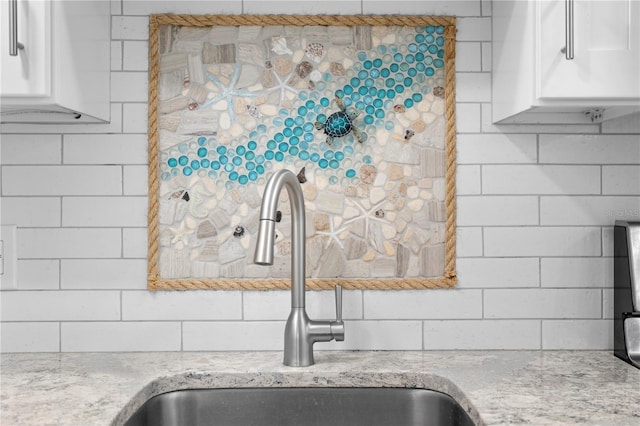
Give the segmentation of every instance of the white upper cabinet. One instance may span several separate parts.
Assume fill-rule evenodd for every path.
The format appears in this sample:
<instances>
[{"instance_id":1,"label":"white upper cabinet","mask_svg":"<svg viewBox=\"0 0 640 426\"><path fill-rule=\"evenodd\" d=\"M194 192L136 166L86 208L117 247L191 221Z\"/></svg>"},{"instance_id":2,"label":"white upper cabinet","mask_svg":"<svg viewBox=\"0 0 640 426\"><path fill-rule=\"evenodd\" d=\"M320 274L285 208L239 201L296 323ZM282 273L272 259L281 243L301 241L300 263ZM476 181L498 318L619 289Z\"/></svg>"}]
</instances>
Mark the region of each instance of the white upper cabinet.
<instances>
[{"instance_id":1,"label":"white upper cabinet","mask_svg":"<svg viewBox=\"0 0 640 426\"><path fill-rule=\"evenodd\" d=\"M0 123L61 123L104 122L110 120L110 4L109 0L1 0L0 5L0 30L2 34L0 46ZM11 46L12 39L11 32L15 33L19 47Z\"/></svg>"},{"instance_id":2,"label":"white upper cabinet","mask_svg":"<svg viewBox=\"0 0 640 426\"><path fill-rule=\"evenodd\" d=\"M640 110L640 0L494 0L493 5L493 121L505 123L584 123L597 122Z\"/></svg>"}]
</instances>

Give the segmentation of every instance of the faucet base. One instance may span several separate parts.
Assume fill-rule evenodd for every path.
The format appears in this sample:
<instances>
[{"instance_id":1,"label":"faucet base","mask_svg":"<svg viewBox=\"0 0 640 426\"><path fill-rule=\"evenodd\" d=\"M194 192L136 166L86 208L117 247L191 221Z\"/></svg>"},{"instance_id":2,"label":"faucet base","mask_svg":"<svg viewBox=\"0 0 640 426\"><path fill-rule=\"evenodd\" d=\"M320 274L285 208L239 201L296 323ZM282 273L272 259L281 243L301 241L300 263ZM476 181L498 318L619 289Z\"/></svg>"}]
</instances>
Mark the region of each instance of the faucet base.
<instances>
[{"instance_id":1,"label":"faucet base","mask_svg":"<svg viewBox=\"0 0 640 426\"><path fill-rule=\"evenodd\" d=\"M284 365L298 367L302 367L314 365L313 346L315 342L336 340L340 341L344 339L344 327L342 322L330 321L318 321L310 320L304 308L292 308L291 312L286 324L285 330Z\"/></svg>"},{"instance_id":2,"label":"faucet base","mask_svg":"<svg viewBox=\"0 0 640 426\"><path fill-rule=\"evenodd\" d=\"M310 320L304 308L292 308L285 327L284 346L284 365L296 367L306 367L314 364L313 351L313 345L314 341L310 338L309 328Z\"/></svg>"}]
</instances>

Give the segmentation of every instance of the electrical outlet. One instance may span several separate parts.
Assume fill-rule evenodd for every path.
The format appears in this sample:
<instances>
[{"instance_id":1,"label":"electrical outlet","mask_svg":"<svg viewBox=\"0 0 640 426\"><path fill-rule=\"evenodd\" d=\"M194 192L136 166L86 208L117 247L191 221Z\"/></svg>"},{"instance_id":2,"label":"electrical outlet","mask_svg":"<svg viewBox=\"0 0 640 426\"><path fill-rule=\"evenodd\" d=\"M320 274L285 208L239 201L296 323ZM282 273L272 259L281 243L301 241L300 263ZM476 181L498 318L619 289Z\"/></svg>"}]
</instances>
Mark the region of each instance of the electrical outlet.
<instances>
[{"instance_id":1,"label":"electrical outlet","mask_svg":"<svg viewBox=\"0 0 640 426\"><path fill-rule=\"evenodd\" d=\"M13 290L17 289L17 246L16 242L17 238L17 225L2 225L0 228L0 290Z\"/></svg>"}]
</instances>

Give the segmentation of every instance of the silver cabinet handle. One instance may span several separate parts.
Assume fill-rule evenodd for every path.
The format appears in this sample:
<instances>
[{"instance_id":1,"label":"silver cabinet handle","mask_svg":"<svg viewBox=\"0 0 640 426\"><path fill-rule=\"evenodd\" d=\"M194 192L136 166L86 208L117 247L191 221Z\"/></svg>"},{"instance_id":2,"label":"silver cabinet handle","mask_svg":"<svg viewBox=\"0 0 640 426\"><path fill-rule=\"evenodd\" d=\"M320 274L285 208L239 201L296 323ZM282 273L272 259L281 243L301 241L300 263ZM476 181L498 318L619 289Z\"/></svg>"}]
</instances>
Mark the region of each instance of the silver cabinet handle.
<instances>
[{"instance_id":1,"label":"silver cabinet handle","mask_svg":"<svg viewBox=\"0 0 640 426\"><path fill-rule=\"evenodd\" d=\"M568 60L574 60L574 0L565 0L565 39L566 45L564 49L565 57Z\"/></svg>"},{"instance_id":2,"label":"silver cabinet handle","mask_svg":"<svg viewBox=\"0 0 640 426\"><path fill-rule=\"evenodd\" d=\"M24 49L24 45L18 41L18 33L17 0L9 0L8 7L9 5L9 52L10 56L18 56L18 49Z\"/></svg>"}]
</instances>

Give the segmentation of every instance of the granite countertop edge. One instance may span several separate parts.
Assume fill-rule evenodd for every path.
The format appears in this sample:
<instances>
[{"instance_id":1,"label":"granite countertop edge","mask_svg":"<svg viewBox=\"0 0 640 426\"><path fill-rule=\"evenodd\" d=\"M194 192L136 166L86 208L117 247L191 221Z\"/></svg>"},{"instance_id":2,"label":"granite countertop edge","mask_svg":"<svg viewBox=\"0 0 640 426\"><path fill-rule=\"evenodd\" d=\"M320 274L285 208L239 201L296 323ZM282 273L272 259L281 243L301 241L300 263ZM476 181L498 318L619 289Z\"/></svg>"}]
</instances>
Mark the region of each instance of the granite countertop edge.
<instances>
[{"instance_id":1,"label":"granite countertop edge","mask_svg":"<svg viewBox=\"0 0 640 426\"><path fill-rule=\"evenodd\" d=\"M545 424L640 425L640 370L614 357L609 351L316 351L316 365L300 368L282 366L282 352L198 352L1 354L0 359L0 422L3 426L18 425L106 425L119 426L150 397L172 390L241 387L398 387L431 389L451 395L479 425Z\"/></svg>"},{"instance_id":2,"label":"granite countertop edge","mask_svg":"<svg viewBox=\"0 0 640 426\"><path fill-rule=\"evenodd\" d=\"M326 373L310 373L293 371L284 373L218 373L214 374L189 372L167 377L161 377L151 382L135 395L116 416L110 426L122 426L146 401L155 396L168 392L191 389L259 388L266 387L360 387L374 388L378 387L424 389L436 391L449 395L460 404L477 426L485 426L478 411L460 389L452 382L446 378L431 374L421 373L388 372L384 373L374 372L347 371Z\"/></svg>"}]
</instances>

